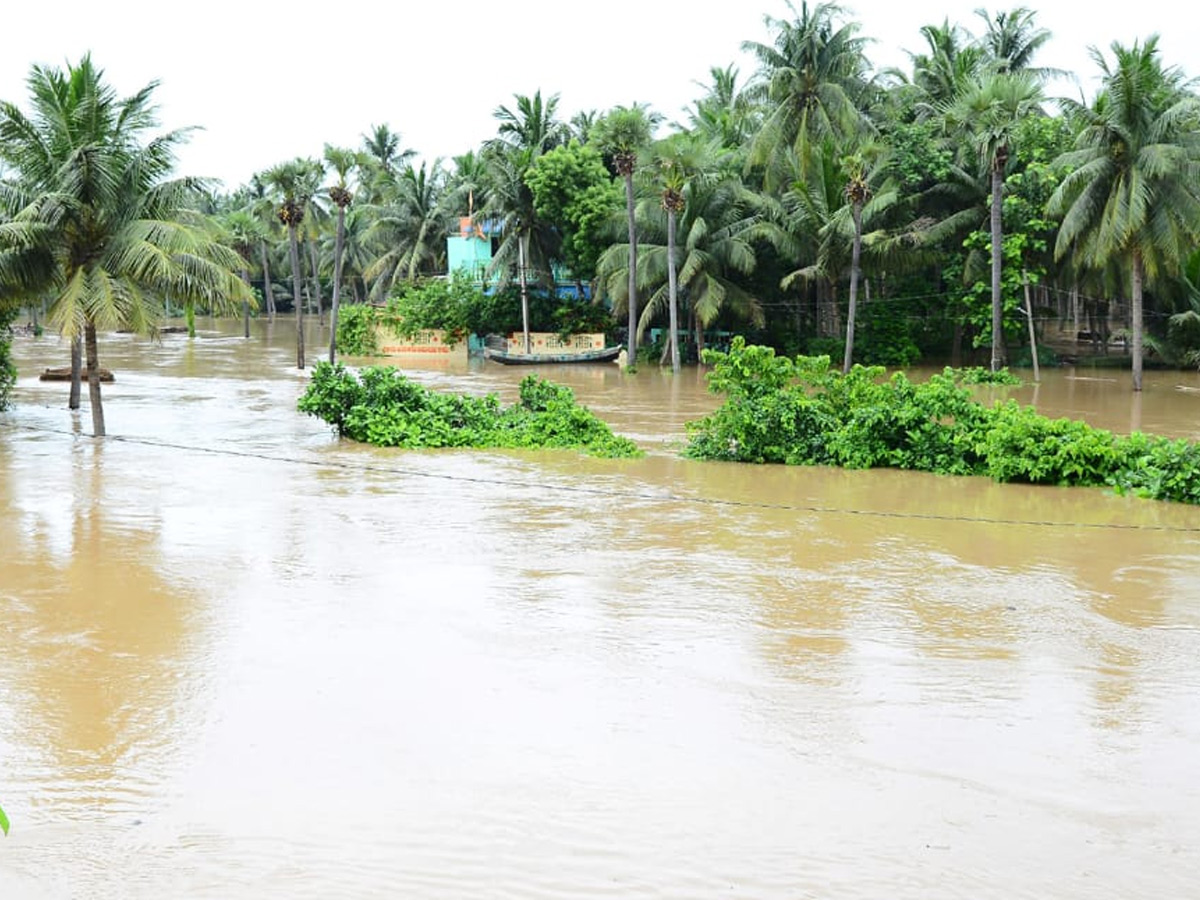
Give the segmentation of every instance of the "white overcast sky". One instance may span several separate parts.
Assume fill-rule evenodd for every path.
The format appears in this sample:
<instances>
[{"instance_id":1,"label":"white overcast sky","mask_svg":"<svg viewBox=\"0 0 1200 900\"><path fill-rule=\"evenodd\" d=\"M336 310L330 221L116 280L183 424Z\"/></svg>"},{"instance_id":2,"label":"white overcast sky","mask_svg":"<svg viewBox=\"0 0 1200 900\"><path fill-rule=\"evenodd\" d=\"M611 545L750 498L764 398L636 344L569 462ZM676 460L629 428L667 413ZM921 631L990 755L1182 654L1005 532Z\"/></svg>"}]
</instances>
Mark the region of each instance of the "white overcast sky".
<instances>
[{"instance_id":1,"label":"white overcast sky","mask_svg":"<svg viewBox=\"0 0 1200 900\"><path fill-rule=\"evenodd\" d=\"M787 16L785 0L599 0L590 3L507 0L416 3L339 0L323 3L213 0L195 4L133 0L19 0L4 9L5 48L0 57L0 97L27 108L25 81L32 63L61 66L88 51L122 95L156 79L163 126L202 126L180 154L180 173L220 178L232 189L257 170L298 155L320 155L324 142L354 146L372 123L386 123L402 134L404 144L428 158L464 153L495 133L494 109L517 93L560 93L563 114L641 101L673 119L701 93L694 80L707 81L710 66L738 63L746 79L753 65L740 51L742 40L770 41L763 15ZM1079 72L1089 96L1095 85L1086 47L1134 40L1158 31L1165 61L1200 76L1200 51L1195 40L1200 17L1187 3L1147 0L1124 5L1111 0L1024 0L1038 7L1038 22L1055 34L1038 63ZM920 49L919 26L948 17L979 33L978 0L854 0L843 4L874 42L869 54L877 66L908 65L904 50ZM1063 84L1059 92L1076 94L1079 90Z\"/></svg>"}]
</instances>

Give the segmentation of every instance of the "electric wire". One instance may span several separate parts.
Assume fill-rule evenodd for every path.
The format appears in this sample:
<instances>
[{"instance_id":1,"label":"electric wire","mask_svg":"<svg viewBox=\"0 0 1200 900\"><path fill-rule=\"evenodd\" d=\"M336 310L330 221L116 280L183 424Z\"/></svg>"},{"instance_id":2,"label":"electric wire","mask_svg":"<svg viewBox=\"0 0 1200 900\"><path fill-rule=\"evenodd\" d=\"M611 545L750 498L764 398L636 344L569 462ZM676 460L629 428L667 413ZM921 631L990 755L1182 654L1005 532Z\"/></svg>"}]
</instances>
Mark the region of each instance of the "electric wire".
<instances>
[{"instance_id":1,"label":"electric wire","mask_svg":"<svg viewBox=\"0 0 1200 900\"><path fill-rule=\"evenodd\" d=\"M576 484L564 485L555 485L556 492L624 500L635 500L659 503L691 504L720 508L807 513L818 515L840 515L897 520L909 520L1085 530L1200 534L1200 526L1153 525L1106 522L1082 522L973 516L804 504L777 503L661 492L615 489ZM105 441L211 455L346 471L430 479L475 485L541 490L546 486L542 482L435 472L406 467L276 455L253 451L201 446L128 435L107 435ZM8 427L28 432L65 436L77 440L96 440L90 436L61 429L15 423Z\"/></svg>"}]
</instances>

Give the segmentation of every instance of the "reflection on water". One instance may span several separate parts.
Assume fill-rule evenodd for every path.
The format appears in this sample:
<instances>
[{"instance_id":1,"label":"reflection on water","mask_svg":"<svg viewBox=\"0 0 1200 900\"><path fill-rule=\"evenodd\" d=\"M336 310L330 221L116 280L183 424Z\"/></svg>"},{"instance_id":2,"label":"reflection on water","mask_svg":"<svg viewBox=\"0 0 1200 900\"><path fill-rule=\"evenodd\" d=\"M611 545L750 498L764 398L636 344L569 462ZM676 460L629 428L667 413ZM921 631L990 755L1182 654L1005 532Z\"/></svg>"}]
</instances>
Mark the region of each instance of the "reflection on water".
<instances>
[{"instance_id":1,"label":"reflection on water","mask_svg":"<svg viewBox=\"0 0 1200 900\"><path fill-rule=\"evenodd\" d=\"M1200 862L1200 510L1082 490L1031 488L925 475L693 463L675 456L686 422L714 408L699 372L622 374L615 366L557 367L551 374L651 452L644 460L606 462L564 453L481 452L406 453L338 442L321 423L293 412L307 374L295 372L290 327L260 323L249 341L232 321L187 338L108 337L101 353L118 378L105 392L111 439L96 445L63 408L67 386L39 384L32 375L67 354L54 339L18 341L20 407L0 419L0 796L15 825L1 846L0 897L138 897L830 897L1189 896ZM992 391L1106 427L1197 437L1196 376L1153 372L1133 410L1125 379L1048 371L1041 385ZM412 375L434 386L514 397L522 371L477 362Z\"/></svg>"}]
</instances>

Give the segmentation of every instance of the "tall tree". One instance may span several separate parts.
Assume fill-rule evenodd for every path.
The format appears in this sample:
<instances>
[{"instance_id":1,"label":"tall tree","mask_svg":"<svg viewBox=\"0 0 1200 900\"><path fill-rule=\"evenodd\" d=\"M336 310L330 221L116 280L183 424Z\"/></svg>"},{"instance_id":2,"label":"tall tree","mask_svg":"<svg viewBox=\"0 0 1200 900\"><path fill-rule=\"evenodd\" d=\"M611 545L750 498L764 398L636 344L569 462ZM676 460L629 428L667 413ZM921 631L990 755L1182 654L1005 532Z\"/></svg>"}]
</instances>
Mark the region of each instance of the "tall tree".
<instances>
[{"instance_id":1,"label":"tall tree","mask_svg":"<svg viewBox=\"0 0 1200 900\"><path fill-rule=\"evenodd\" d=\"M1074 148L1056 162L1066 174L1048 203L1050 213L1063 216L1055 247L1056 257L1075 252L1092 268L1103 268L1117 259L1128 266L1131 283L1132 379L1134 392L1142 390L1144 287L1171 266L1177 269L1200 237L1200 102L1178 68L1163 66L1159 56L1157 35L1128 48L1114 41L1112 64L1094 47L1090 53L1103 72L1103 88L1091 107L1071 100L1060 101L1081 126Z\"/></svg>"},{"instance_id":2,"label":"tall tree","mask_svg":"<svg viewBox=\"0 0 1200 900\"><path fill-rule=\"evenodd\" d=\"M626 263L628 282L626 300L628 311L627 365L636 366L638 327L638 272L634 177L640 152L649 142L656 119L643 106L635 104L629 107L616 107L597 122L591 139L604 154L610 157L616 174L624 180L626 203L626 220L628 237Z\"/></svg>"},{"instance_id":3,"label":"tall tree","mask_svg":"<svg viewBox=\"0 0 1200 900\"><path fill-rule=\"evenodd\" d=\"M275 323L276 308L270 270L268 243L277 227L276 209L270 190L263 173L257 173L252 176L247 189L249 210L259 222L262 236L259 241L260 262L263 274L263 291L269 322Z\"/></svg>"},{"instance_id":4,"label":"tall tree","mask_svg":"<svg viewBox=\"0 0 1200 900\"><path fill-rule=\"evenodd\" d=\"M457 196L448 187L446 174L439 158L428 164L422 162L419 168L409 165L387 184L378 204L373 206L374 220L368 233L381 251L365 273L366 277L377 282L379 289L385 292L400 281L435 274L443 265L446 235L450 232L457 205Z\"/></svg>"},{"instance_id":5,"label":"tall tree","mask_svg":"<svg viewBox=\"0 0 1200 900\"><path fill-rule=\"evenodd\" d=\"M302 278L299 257L299 233L310 198L306 191L311 189L308 174L312 170L305 159L298 159L275 166L264 173L263 178L275 191L277 205L276 214L279 221L287 228L293 285L293 296L297 333L297 369L305 369L304 313L301 294Z\"/></svg>"},{"instance_id":6,"label":"tall tree","mask_svg":"<svg viewBox=\"0 0 1200 900\"><path fill-rule=\"evenodd\" d=\"M1040 113L1040 104L1044 98L1039 82L1028 73L999 72L987 75L970 85L967 90L944 109L949 125L967 129L979 157L990 173L991 187L991 206L990 219L992 270L992 336L991 369L996 372L1004 363L1002 276L1003 254L1003 191L1005 172L1009 162L1011 147L1017 127L1028 116Z\"/></svg>"},{"instance_id":7,"label":"tall tree","mask_svg":"<svg viewBox=\"0 0 1200 900\"><path fill-rule=\"evenodd\" d=\"M349 189L348 179L357 162L357 157L354 152L345 148L339 148L326 144L324 150L325 161L333 170L336 176L336 183L328 187L328 197L337 209L337 219L334 255L334 269L331 308L331 330L329 352L329 360L331 364L336 362L338 315L342 283L343 252L345 243L345 225L346 209L352 203L353 195Z\"/></svg>"},{"instance_id":8,"label":"tall tree","mask_svg":"<svg viewBox=\"0 0 1200 900\"><path fill-rule=\"evenodd\" d=\"M811 8L805 0L798 11L788 0L793 19L764 18L776 35L772 44L745 42L743 48L758 58L760 66L755 87L759 96L768 103L768 110L750 148L749 164L765 167L764 181L769 189L780 185L779 168L791 150L806 161L811 149L827 138L841 139L862 131L868 124L863 112L868 84L865 39L858 35L858 23L839 23L844 10L834 3L822 2Z\"/></svg>"},{"instance_id":9,"label":"tall tree","mask_svg":"<svg viewBox=\"0 0 1200 900\"><path fill-rule=\"evenodd\" d=\"M925 118L936 115L939 107L949 104L981 74L985 55L983 47L972 42L969 34L960 26L951 24L945 19L941 25L926 24L919 31L927 45L923 52L908 54L912 64L912 85L917 94L915 106L918 116Z\"/></svg>"},{"instance_id":10,"label":"tall tree","mask_svg":"<svg viewBox=\"0 0 1200 900\"><path fill-rule=\"evenodd\" d=\"M1023 7L1015 7L1010 10L991 14L985 9L977 9L975 14L985 22L985 32L981 37L980 44L994 69L999 72L1011 72L1026 71L1041 76L1059 74L1057 69L1036 69L1031 66L1033 58L1051 39L1052 33L1047 29L1038 27L1035 22L1036 15L1033 10Z\"/></svg>"},{"instance_id":11,"label":"tall tree","mask_svg":"<svg viewBox=\"0 0 1200 900\"><path fill-rule=\"evenodd\" d=\"M570 136L570 127L555 117L560 95L554 94L544 100L539 89L533 96L515 95L515 110L501 104L495 111L494 116L499 122L497 137L492 141L512 148L529 150L535 158L539 155L567 142Z\"/></svg>"},{"instance_id":12,"label":"tall tree","mask_svg":"<svg viewBox=\"0 0 1200 900\"><path fill-rule=\"evenodd\" d=\"M153 331L168 299L183 302L201 302L218 310L252 297L248 287L234 272L241 265L236 253L218 241L195 208L202 182L189 178L171 179L175 149L186 136L186 130L148 135L158 124L152 103L154 81L127 98L119 98L89 56L63 70L34 65L28 79L31 107L29 116L11 102L0 103L0 159L9 172L4 192L22 196L21 206L0 237L1 250L52 264L42 288L52 298L50 319L70 340L82 331L87 360L93 432L98 437L105 435L97 336L98 330L125 327L138 331Z\"/></svg>"},{"instance_id":13,"label":"tall tree","mask_svg":"<svg viewBox=\"0 0 1200 900\"><path fill-rule=\"evenodd\" d=\"M223 217L222 225L231 245L241 258L241 274L244 281L249 285L251 260L256 246L263 238L263 229L257 218L246 208L232 210ZM248 300L243 302L242 310L243 320L243 333L245 338L250 338L250 305Z\"/></svg>"}]
</instances>

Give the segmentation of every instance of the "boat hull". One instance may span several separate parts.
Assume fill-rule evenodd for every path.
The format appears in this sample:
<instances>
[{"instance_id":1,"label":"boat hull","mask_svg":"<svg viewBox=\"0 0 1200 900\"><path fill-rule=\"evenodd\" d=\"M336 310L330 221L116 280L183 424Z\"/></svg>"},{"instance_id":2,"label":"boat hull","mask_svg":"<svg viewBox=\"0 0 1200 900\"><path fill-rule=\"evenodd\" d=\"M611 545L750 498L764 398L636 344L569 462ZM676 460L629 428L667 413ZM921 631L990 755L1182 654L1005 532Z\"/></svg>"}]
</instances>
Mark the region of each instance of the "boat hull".
<instances>
[{"instance_id":1,"label":"boat hull","mask_svg":"<svg viewBox=\"0 0 1200 900\"><path fill-rule=\"evenodd\" d=\"M572 364L608 362L616 359L622 348L618 346L601 349L573 353L551 354L531 354L515 353L489 348L484 349L484 358L506 365L527 365Z\"/></svg>"}]
</instances>

